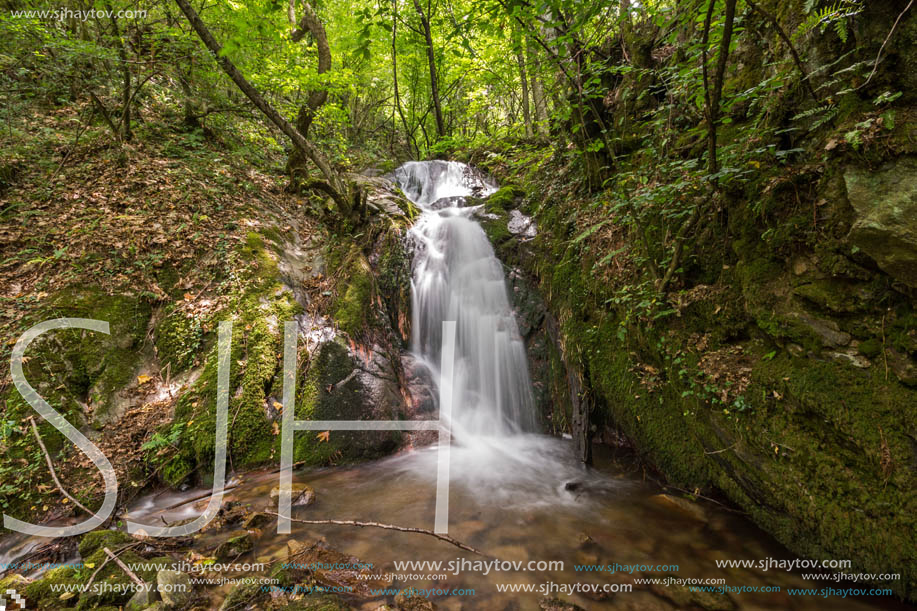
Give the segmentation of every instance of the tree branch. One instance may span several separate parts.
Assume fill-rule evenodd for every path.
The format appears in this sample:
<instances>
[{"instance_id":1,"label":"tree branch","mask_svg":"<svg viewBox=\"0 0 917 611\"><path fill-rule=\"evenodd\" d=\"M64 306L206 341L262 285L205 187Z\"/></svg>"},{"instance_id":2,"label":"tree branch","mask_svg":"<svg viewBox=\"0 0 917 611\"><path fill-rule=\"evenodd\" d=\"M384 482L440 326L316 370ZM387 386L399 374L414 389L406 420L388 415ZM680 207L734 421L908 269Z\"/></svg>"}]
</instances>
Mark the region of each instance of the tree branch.
<instances>
[{"instance_id":1,"label":"tree branch","mask_svg":"<svg viewBox=\"0 0 917 611\"><path fill-rule=\"evenodd\" d=\"M402 532L416 533L431 536L455 546L463 550L485 557L491 557L486 554L449 536L424 529L412 527L406 527L380 523L376 522L365 522L349 520L308 520L296 519L290 518L292 522L308 524L343 525L362 527L371 527ZM269 511L264 512L269 515L279 516L279 514Z\"/></svg>"},{"instance_id":2,"label":"tree branch","mask_svg":"<svg viewBox=\"0 0 917 611\"><path fill-rule=\"evenodd\" d=\"M81 503L64 488L57 475L49 454L42 440L33 416L28 418L31 425L32 430L37 442L42 450L54 482L61 493L78 507L92 516L94 513Z\"/></svg>"},{"instance_id":3,"label":"tree branch","mask_svg":"<svg viewBox=\"0 0 917 611\"><path fill-rule=\"evenodd\" d=\"M278 113L245 78L232 62L222 54L222 47L215 39L194 9L187 0L174 0L185 15L193 28L221 68L258 109L287 136L300 151L315 164L331 186L334 193L333 198L340 205L347 206L342 183L322 153L311 143L288 121Z\"/></svg>"}]
</instances>

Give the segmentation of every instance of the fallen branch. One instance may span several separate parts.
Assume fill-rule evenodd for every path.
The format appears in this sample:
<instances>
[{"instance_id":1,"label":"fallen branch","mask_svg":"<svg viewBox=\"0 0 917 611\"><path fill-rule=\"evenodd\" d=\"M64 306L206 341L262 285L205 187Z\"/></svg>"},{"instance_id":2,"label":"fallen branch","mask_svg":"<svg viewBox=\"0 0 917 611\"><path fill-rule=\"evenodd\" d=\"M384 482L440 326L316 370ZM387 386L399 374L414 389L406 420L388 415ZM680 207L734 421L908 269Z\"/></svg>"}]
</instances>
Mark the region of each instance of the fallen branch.
<instances>
[{"instance_id":1,"label":"fallen branch","mask_svg":"<svg viewBox=\"0 0 917 611\"><path fill-rule=\"evenodd\" d=\"M71 501L78 507L87 513L93 516L94 512L90 510L69 493L66 491L58 477L49 454L41 438L36 424L33 417L29 417L29 421L34 435L44 455L52 477L58 489L65 497Z\"/></svg>"},{"instance_id":2,"label":"fallen branch","mask_svg":"<svg viewBox=\"0 0 917 611\"><path fill-rule=\"evenodd\" d=\"M111 558L111 556L108 556L93 573L87 583L84 587L84 591L91 591L90 587L94 581L99 572L105 567ZM136 548L140 544L139 542L123 547L118 550L117 554L120 554L129 549Z\"/></svg>"},{"instance_id":3,"label":"fallen branch","mask_svg":"<svg viewBox=\"0 0 917 611\"><path fill-rule=\"evenodd\" d=\"M102 547L107 556L117 564L131 579L137 585L142 588L146 588L145 582L138 576L112 552L106 547Z\"/></svg>"},{"instance_id":4,"label":"fallen branch","mask_svg":"<svg viewBox=\"0 0 917 611\"><path fill-rule=\"evenodd\" d=\"M399 526L374 522L365 522L349 520L334 520L330 519L318 520L307 520L290 518L290 522L309 524L342 525L362 527L371 527L402 532L406 532L422 534L434 537L464 550L481 556L488 557L488 555L447 535L436 533L432 531L420 528ZM279 517L278 513L267 511L266 514Z\"/></svg>"}]
</instances>

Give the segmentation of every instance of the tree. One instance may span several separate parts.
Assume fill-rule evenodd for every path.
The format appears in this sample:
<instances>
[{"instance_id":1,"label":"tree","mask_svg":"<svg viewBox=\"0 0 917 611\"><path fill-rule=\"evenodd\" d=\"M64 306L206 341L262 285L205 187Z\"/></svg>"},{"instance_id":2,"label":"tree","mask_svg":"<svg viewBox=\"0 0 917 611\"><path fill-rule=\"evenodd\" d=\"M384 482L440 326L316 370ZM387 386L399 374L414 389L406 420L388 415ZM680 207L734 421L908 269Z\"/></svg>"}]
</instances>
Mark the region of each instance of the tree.
<instances>
[{"instance_id":1,"label":"tree","mask_svg":"<svg viewBox=\"0 0 917 611\"><path fill-rule=\"evenodd\" d=\"M428 60L431 85L431 89L432 101L437 131L437 135L441 138L445 136L446 132L442 113L435 58L435 51L429 18L430 6L429 0L427 6L428 10L425 14L420 4L419 0L413 0L415 9L419 16L423 30L426 46L426 52Z\"/></svg>"},{"instance_id":2,"label":"tree","mask_svg":"<svg viewBox=\"0 0 917 611\"><path fill-rule=\"evenodd\" d=\"M339 176L332 168L325 156L293 125L278 112L251 84L231 61L222 52L222 47L212 35L197 13L186 0L174 0L185 15L200 38L222 69L257 108L290 139L299 152L313 162L327 182L315 181L310 185L327 193L337 204L343 213L348 214L361 204L361 193L353 193L353 199L348 198L348 190ZM317 26L324 33L320 23L316 18L313 23L305 23L306 29ZM311 11L309 15L305 15L303 20L308 20L315 16ZM330 53L326 58L330 68Z\"/></svg>"}]
</instances>

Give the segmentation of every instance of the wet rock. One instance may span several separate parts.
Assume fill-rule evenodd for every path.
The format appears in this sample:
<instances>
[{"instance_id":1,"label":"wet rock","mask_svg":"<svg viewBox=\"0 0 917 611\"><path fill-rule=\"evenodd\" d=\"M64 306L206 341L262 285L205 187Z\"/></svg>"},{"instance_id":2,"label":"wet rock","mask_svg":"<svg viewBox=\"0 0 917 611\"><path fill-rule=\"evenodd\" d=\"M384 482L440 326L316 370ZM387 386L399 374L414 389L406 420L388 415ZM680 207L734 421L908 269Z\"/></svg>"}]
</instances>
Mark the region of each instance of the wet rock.
<instances>
[{"instance_id":1,"label":"wet rock","mask_svg":"<svg viewBox=\"0 0 917 611\"><path fill-rule=\"evenodd\" d=\"M411 398L413 412L421 414L429 414L435 412L438 404L435 385L429 368L410 354L405 354L402 358L402 364L405 375L405 386Z\"/></svg>"},{"instance_id":2,"label":"wet rock","mask_svg":"<svg viewBox=\"0 0 917 611\"><path fill-rule=\"evenodd\" d=\"M452 196L438 199L431 203L428 207L434 210L439 210L451 207L465 207L467 200L465 196Z\"/></svg>"},{"instance_id":3,"label":"wet rock","mask_svg":"<svg viewBox=\"0 0 917 611\"><path fill-rule=\"evenodd\" d=\"M705 510L698 504L682 498L666 494L653 495L650 500L657 504L667 508L672 509L684 515L702 522L707 522L707 516Z\"/></svg>"},{"instance_id":4,"label":"wet rock","mask_svg":"<svg viewBox=\"0 0 917 611\"><path fill-rule=\"evenodd\" d=\"M136 592L130 599L125 607L125 611L144 611L146 610L157 601L158 594L151 589L142 589Z\"/></svg>"},{"instance_id":5,"label":"wet rock","mask_svg":"<svg viewBox=\"0 0 917 611\"><path fill-rule=\"evenodd\" d=\"M395 598L395 603L399 611L435 611L436 607L433 602L426 598L419 595L406 596L403 594L398 594Z\"/></svg>"},{"instance_id":6,"label":"wet rock","mask_svg":"<svg viewBox=\"0 0 917 611\"><path fill-rule=\"evenodd\" d=\"M795 320L796 322L819 338L823 345L831 347L846 346L851 341L851 335L839 330L838 326L834 321L819 319L812 316L804 312L789 312L788 317Z\"/></svg>"},{"instance_id":7,"label":"wet rock","mask_svg":"<svg viewBox=\"0 0 917 611\"><path fill-rule=\"evenodd\" d=\"M903 354L891 348L886 349L889 368L892 370L902 384L909 386L917 386L917 364L914 360Z\"/></svg>"},{"instance_id":8,"label":"wet rock","mask_svg":"<svg viewBox=\"0 0 917 611\"><path fill-rule=\"evenodd\" d=\"M289 585L302 582L305 578L310 578L322 586L334 588L342 587L346 588L349 596L370 599L378 597L372 592L390 586L392 582L391 578L373 578L375 571L359 559L345 554L332 548L322 541L314 541L303 543L291 539L288 543L289 552L288 559L288 567L271 575L280 580L281 585Z\"/></svg>"},{"instance_id":9,"label":"wet rock","mask_svg":"<svg viewBox=\"0 0 917 611\"><path fill-rule=\"evenodd\" d=\"M844 175L848 198L857 215L847 238L877 262L879 267L892 276L911 287L917 287L917 158L903 158L885 165L877 171L866 168L849 168Z\"/></svg>"},{"instance_id":10,"label":"wet rock","mask_svg":"<svg viewBox=\"0 0 917 611\"><path fill-rule=\"evenodd\" d=\"M315 492L313 488L305 484L299 483L291 483L291 507L302 507L310 505L315 501ZM280 494L280 486L274 486L270 492L270 499L273 501L279 498Z\"/></svg>"},{"instance_id":11,"label":"wet rock","mask_svg":"<svg viewBox=\"0 0 917 611\"><path fill-rule=\"evenodd\" d=\"M687 586L671 584L667 586L654 584L650 586L650 590L659 597L670 601L675 604L678 609L697 607L710 611L732 611L738 608L728 595L716 592L692 591Z\"/></svg>"},{"instance_id":12,"label":"wet rock","mask_svg":"<svg viewBox=\"0 0 917 611\"><path fill-rule=\"evenodd\" d=\"M253 548L253 542L251 534L246 531L235 531L230 537L220 544L215 549L214 554L218 559L225 560L231 560L245 553L250 552Z\"/></svg>"},{"instance_id":13,"label":"wet rock","mask_svg":"<svg viewBox=\"0 0 917 611\"><path fill-rule=\"evenodd\" d=\"M539 609L542 611L586 611L581 607L571 602L564 601L558 598L544 598L539 601Z\"/></svg>"},{"instance_id":14,"label":"wet rock","mask_svg":"<svg viewBox=\"0 0 917 611\"><path fill-rule=\"evenodd\" d=\"M515 209L510 211L510 216L507 227L510 233L521 239L529 239L534 238L537 234L536 226L533 219Z\"/></svg>"},{"instance_id":15,"label":"wet rock","mask_svg":"<svg viewBox=\"0 0 917 611\"><path fill-rule=\"evenodd\" d=\"M248 530L261 528L272 521L273 517L261 512L253 512L244 519L242 523L242 528ZM314 498L314 492L313 494L313 500Z\"/></svg>"},{"instance_id":16,"label":"wet rock","mask_svg":"<svg viewBox=\"0 0 917 611\"><path fill-rule=\"evenodd\" d=\"M165 569L158 571L156 579L157 587L163 603L167 607L173 609L185 609L193 598L194 594L190 578L187 574L177 571Z\"/></svg>"}]
</instances>

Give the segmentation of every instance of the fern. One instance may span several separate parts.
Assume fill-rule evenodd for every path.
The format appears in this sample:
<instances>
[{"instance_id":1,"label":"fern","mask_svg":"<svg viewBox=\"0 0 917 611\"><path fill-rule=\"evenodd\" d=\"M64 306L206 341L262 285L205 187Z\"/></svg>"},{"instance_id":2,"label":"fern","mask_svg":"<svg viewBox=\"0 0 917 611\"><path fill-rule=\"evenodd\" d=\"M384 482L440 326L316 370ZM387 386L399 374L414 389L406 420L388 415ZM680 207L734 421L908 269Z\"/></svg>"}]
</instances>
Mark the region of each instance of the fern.
<instances>
[{"instance_id":1,"label":"fern","mask_svg":"<svg viewBox=\"0 0 917 611\"><path fill-rule=\"evenodd\" d=\"M861 0L838 0L827 6L819 9L813 8L817 0L807 0L805 7L808 16L794 34L792 38L798 38L811 32L816 28L820 28L822 32L831 24L841 41L846 43L849 35L847 24L848 19L862 12Z\"/></svg>"},{"instance_id":2,"label":"fern","mask_svg":"<svg viewBox=\"0 0 917 611\"><path fill-rule=\"evenodd\" d=\"M821 115L809 126L808 131L814 131L834 118L838 113L838 108L836 105L826 104L805 111L794 116L793 120L805 119Z\"/></svg>"}]
</instances>

